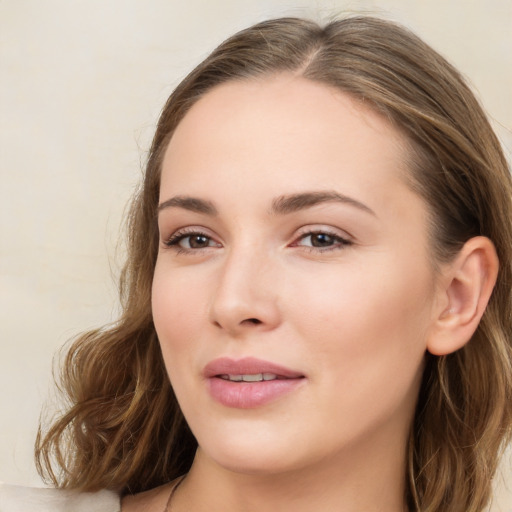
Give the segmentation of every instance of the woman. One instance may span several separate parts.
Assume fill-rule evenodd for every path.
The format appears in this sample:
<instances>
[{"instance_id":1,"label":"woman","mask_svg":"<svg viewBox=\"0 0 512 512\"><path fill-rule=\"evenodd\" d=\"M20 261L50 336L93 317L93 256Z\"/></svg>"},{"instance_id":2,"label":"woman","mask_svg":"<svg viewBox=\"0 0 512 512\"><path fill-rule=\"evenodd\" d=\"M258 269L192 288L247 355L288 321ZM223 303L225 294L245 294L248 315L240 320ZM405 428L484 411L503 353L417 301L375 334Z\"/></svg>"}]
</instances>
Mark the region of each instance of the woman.
<instances>
[{"instance_id":1,"label":"woman","mask_svg":"<svg viewBox=\"0 0 512 512\"><path fill-rule=\"evenodd\" d=\"M510 437L512 412L511 329L511 179L502 151L481 109L458 73L438 54L405 29L372 17L353 17L320 27L309 20L281 19L258 24L228 39L181 83L166 103L153 141L143 186L133 203L130 217L128 262L122 277L123 315L115 326L84 334L72 347L63 370L63 384L71 402L68 412L38 438L37 454L41 469L58 488L86 492L110 489L122 496L121 511L205 510L248 511L271 507L278 510L483 511L488 503L500 452ZM72 496L101 506L102 497ZM106 503L104 512L116 510Z\"/></svg>"}]
</instances>

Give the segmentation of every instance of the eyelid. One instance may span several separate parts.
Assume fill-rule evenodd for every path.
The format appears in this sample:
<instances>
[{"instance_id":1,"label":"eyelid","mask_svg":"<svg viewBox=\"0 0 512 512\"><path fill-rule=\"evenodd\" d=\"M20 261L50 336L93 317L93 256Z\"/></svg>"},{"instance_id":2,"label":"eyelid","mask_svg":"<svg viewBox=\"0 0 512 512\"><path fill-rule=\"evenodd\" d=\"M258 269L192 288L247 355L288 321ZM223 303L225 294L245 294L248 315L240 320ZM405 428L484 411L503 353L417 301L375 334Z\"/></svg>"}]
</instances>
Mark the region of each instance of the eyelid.
<instances>
[{"instance_id":1,"label":"eyelid","mask_svg":"<svg viewBox=\"0 0 512 512\"><path fill-rule=\"evenodd\" d=\"M336 249L345 248L355 243L354 237L344 230L330 226L318 224L312 224L303 226L297 230L289 247L299 247L309 250L323 252ZM219 248L223 246L222 242L208 229L201 226L186 226L175 230L168 236L161 235L161 242L167 248L182 252L196 253L214 248ZM323 247L317 246L302 245L300 242L306 238L316 234L325 234L335 239L335 244ZM214 242L215 245L211 245L204 247L191 248L181 247L179 244L182 239L194 235L199 236L203 236Z\"/></svg>"},{"instance_id":2,"label":"eyelid","mask_svg":"<svg viewBox=\"0 0 512 512\"><path fill-rule=\"evenodd\" d=\"M185 252L199 252L199 251L212 248L212 246L201 248L188 249L178 246L179 242L186 237L196 235L203 236L213 241L217 244L217 248L223 246L210 231L200 226L185 226L187 227L180 228L172 232L169 236L161 237L163 245L167 248L171 248Z\"/></svg>"},{"instance_id":3,"label":"eyelid","mask_svg":"<svg viewBox=\"0 0 512 512\"><path fill-rule=\"evenodd\" d=\"M354 244L354 238L348 233L337 228L323 225L310 225L301 227L290 245L292 247L300 247L307 250L322 252L338 249L345 248ZM299 242L314 234L326 234L339 242L329 246L321 247L302 245Z\"/></svg>"},{"instance_id":4,"label":"eyelid","mask_svg":"<svg viewBox=\"0 0 512 512\"><path fill-rule=\"evenodd\" d=\"M296 239L308 234L323 233L340 238L347 241L355 242L355 238L348 232L339 228L321 224L311 224L300 227L297 231Z\"/></svg>"}]
</instances>

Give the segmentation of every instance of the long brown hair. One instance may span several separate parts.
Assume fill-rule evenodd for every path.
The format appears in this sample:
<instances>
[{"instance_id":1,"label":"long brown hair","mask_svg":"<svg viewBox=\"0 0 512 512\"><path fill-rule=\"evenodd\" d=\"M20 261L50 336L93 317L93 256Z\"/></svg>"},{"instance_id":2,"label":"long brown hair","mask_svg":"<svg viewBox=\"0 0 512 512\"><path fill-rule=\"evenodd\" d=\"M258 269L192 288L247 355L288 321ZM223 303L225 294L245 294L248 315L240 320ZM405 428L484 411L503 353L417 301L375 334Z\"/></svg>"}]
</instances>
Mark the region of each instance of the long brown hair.
<instances>
[{"instance_id":1,"label":"long brown hair","mask_svg":"<svg viewBox=\"0 0 512 512\"><path fill-rule=\"evenodd\" d=\"M197 445L181 413L166 373L152 321L150 294L158 243L156 216L162 155L178 123L197 100L218 84L287 71L340 89L383 115L403 132L409 146L410 183L430 207L433 261L448 261L472 235L488 236L495 245L500 262L498 281L477 332L465 347L446 357L428 356L415 418L410 433L406 482L406 499L410 509L425 512L479 512L487 505L500 453L510 436L512 419L512 188L510 174L502 150L478 102L458 72L448 62L408 30L385 20L362 16L332 22L323 27L311 21L289 18L267 21L240 32L223 43L176 88L163 109L149 155L144 181L132 204L128 224L128 258L121 277L122 316L115 325L84 334L73 343L62 366L61 384L68 400L68 410L44 433L40 430L36 450L39 468L55 485L82 490L109 488L125 493L146 490L170 480L189 469Z\"/></svg>"}]
</instances>

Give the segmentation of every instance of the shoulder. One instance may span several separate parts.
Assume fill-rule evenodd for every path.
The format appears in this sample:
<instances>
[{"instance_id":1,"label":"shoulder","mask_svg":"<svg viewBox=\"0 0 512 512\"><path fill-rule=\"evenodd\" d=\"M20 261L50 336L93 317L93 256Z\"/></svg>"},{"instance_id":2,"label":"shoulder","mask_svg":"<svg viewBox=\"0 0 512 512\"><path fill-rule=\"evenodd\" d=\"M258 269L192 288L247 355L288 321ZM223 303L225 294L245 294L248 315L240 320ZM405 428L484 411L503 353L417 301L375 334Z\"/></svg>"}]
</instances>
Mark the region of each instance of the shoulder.
<instances>
[{"instance_id":1,"label":"shoulder","mask_svg":"<svg viewBox=\"0 0 512 512\"><path fill-rule=\"evenodd\" d=\"M0 483L0 512L120 512L120 500L118 495L108 490L102 490L98 492L90 493L81 493L65 490L56 489L36 488L8 485Z\"/></svg>"}]
</instances>

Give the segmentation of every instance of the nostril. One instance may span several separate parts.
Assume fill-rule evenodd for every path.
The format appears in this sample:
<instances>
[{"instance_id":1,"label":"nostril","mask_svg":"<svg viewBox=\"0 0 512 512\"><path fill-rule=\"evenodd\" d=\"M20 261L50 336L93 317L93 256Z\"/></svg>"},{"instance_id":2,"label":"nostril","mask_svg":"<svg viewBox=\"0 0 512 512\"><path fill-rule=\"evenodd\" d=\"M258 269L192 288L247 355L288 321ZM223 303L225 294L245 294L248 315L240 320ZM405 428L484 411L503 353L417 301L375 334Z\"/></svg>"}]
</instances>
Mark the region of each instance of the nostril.
<instances>
[{"instance_id":1,"label":"nostril","mask_svg":"<svg viewBox=\"0 0 512 512\"><path fill-rule=\"evenodd\" d=\"M241 323L248 322L246 323L251 323L257 325L262 323L259 319L255 318L250 318L245 320Z\"/></svg>"}]
</instances>

